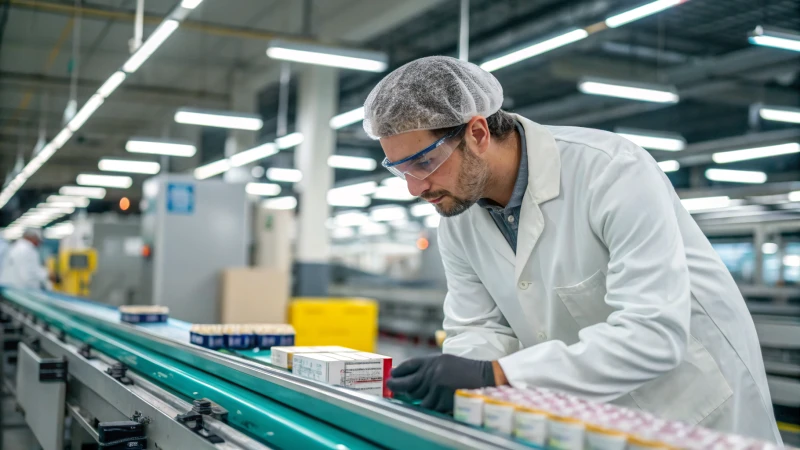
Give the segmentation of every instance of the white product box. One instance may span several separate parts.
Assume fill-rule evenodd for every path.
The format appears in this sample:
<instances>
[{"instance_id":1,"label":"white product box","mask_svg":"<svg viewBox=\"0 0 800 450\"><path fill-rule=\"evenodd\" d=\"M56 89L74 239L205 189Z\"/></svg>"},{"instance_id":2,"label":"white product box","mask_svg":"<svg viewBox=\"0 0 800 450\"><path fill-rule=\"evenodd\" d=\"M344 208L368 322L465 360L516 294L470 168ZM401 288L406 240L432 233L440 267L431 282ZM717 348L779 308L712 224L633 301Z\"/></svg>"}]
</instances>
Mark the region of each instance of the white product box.
<instances>
[{"instance_id":1,"label":"white product box","mask_svg":"<svg viewBox=\"0 0 800 450\"><path fill-rule=\"evenodd\" d=\"M301 377L334 385L346 387L364 393L380 396L384 394L386 382L388 378L385 374L386 358L380 355L364 354L357 352L349 353L294 353L292 372Z\"/></svg>"},{"instance_id":2,"label":"white product box","mask_svg":"<svg viewBox=\"0 0 800 450\"><path fill-rule=\"evenodd\" d=\"M357 350L336 346L295 346L287 347L277 346L271 348L271 364L287 369L292 369L293 361L293 355L299 353L334 353L357 352Z\"/></svg>"}]
</instances>

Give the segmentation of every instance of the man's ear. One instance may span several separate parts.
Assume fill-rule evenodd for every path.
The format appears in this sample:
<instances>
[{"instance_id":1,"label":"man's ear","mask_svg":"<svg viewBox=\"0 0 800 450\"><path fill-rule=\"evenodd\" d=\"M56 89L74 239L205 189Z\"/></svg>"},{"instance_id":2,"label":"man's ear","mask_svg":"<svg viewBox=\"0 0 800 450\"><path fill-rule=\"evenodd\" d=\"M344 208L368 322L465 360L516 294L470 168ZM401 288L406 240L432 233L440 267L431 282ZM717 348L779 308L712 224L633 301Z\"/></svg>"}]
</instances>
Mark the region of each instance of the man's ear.
<instances>
[{"instance_id":1,"label":"man's ear","mask_svg":"<svg viewBox=\"0 0 800 450\"><path fill-rule=\"evenodd\" d=\"M488 150L489 145L491 141L491 136L488 128L488 124L485 118L481 116L474 116L467 124L465 134L465 139L469 145L470 148L475 149L476 153L481 154Z\"/></svg>"}]
</instances>

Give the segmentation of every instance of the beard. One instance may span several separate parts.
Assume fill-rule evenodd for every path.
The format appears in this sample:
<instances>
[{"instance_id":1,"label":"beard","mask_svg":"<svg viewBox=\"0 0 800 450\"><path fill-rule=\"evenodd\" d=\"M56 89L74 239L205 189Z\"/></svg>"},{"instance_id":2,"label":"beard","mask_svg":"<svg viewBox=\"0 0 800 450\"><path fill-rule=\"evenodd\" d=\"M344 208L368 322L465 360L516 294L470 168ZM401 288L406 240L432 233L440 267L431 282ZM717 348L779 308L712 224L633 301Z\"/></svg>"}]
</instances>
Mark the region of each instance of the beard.
<instances>
[{"instance_id":1,"label":"beard","mask_svg":"<svg viewBox=\"0 0 800 450\"><path fill-rule=\"evenodd\" d=\"M445 190L429 192L422 196L425 200L432 200L444 196L440 202L433 206L442 217L451 217L461 214L466 211L481 198L489 179L489 168L487 163L476 156L467 148L460 149L463 158L457 178L457 185L461 195L457 196Z\"/></svg>"}]
</instances>

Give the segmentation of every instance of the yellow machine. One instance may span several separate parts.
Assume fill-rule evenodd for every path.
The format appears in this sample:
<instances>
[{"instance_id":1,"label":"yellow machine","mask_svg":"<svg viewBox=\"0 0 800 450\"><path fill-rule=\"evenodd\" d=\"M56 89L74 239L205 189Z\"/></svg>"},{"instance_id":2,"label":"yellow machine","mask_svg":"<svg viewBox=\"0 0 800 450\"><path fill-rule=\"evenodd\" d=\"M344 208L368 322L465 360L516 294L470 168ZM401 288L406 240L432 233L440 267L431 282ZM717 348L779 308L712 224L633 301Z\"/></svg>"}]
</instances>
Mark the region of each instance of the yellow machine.
<instances>
[{"instance_id":1,"label":"yellow machine","mask_svg":"<svg viewBox=\"0 0 800 450\"><path fill-rule=\"evenodd\" d=\"M48 261L48 267L55 275L56 281L54 285L54 290L70 295L84 297L88 297L91 278L96 269L97 259L97 255L95 249L70 249L59 253L57 259Z\"/></svg>"}]
</instances>

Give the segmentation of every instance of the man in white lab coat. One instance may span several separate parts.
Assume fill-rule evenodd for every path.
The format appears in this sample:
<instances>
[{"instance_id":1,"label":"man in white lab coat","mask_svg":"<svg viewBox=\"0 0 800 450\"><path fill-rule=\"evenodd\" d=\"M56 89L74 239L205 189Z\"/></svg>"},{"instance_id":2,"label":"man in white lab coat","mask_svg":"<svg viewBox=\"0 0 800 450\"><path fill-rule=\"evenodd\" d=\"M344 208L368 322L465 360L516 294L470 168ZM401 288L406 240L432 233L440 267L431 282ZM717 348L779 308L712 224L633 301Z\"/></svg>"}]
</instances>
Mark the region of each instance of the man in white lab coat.
<instances>
[{"instance_id":1,"label":"man in white lab coat","mask_svg":"<svg viewBox=\"0 0 800 450\"><path fill-rule=\"evenodd\" d=\"M444 411L452 407L453 390L505 384L552 388L589 399L650 411L659 416L780 443L755 326L735 282L677 196L670 182L647 151L610 132L572 127L549 127L501 110L502 88L493 76L474 65L447 57L430 57L411 62L388 75L374 89L365 103L365 131L379 140L387 156L382 165L407 181L410 192L432 203L442 216L438 239L449 290L444 303L445 354L407 361L392 372L389 388L422 400L422 406Z\"/></svg>"},{"instance_id":2,"label":"man in white lab coat","mask_svg":"<svg viewBox=\"0 0 800 450\"><path fill-rule=\"evenodd\" d=\"M42 241L41 232L37 229L26 229L22 237L12 244L0 266L0 285L9 287L29 289L43 289L49 287L48 270L43 266L38 249Z\"/></svg>"}]
</instances>

